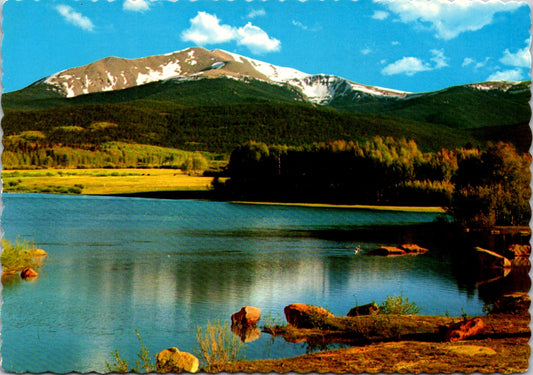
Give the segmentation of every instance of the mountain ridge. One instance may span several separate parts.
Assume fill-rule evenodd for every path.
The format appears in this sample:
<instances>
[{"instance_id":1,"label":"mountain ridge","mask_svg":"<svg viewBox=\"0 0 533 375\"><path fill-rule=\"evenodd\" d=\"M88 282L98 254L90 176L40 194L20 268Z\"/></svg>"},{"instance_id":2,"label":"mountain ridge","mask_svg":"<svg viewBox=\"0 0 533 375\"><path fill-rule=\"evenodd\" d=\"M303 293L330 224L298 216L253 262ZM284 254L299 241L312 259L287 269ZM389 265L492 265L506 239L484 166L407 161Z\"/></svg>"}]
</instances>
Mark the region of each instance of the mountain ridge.
<instances>
[{"instance_id":1,"label":"mountain ridge","mask_svg":"<svg viewBox=\"0 0 533 375\"><path fill-rule=\"evenodd\" d=\"M317 104L326 104L340 92L342 94L348 91L357 91L363 94L392 97L404 97L411 93L396 90L359 84L331 74L308 74L292 68L282 67L219 49L210 51L200 47L192 47L170 53L132 59L128 59L110 56L82 66L67 69L53 74L33 83L32 85L46 84L50 85L67 98L97 92L118 90L153 82L172 79L214 78L224 76L240 79L253 78L276 84L288 84L300 90L310 102Z\"/></svg>"}]
</instances>

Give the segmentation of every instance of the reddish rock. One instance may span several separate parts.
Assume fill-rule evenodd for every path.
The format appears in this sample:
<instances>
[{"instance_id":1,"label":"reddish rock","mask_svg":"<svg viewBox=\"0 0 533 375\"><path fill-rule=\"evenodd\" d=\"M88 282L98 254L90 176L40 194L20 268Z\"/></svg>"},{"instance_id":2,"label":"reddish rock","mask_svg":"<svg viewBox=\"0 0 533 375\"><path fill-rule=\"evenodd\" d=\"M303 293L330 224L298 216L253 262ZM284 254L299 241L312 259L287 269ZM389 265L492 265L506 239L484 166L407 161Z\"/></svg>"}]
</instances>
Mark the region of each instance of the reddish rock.
<instances>
[{"instance_id":1,"label":"reddish rock","mask_svg":"<svg viewBox=\"0 0 533 375\"><path fill-rule=\"evenodd\" d=\"M425 253L429 250L426 248L420 247L419 245L415 244L403 244L398 247L408 253L412 253L421 254Z\"/></svg>"},{"instance_id":2,"label":"reddish rock","mask_svg":"<svg viewBox=\"0 0 533 375\"><path fill-rule=\"evenodd\" d=\"M20 277L23 279L32 279L38 277L39 275L35 270L29 267L25 267L21 272Z\"/></svg>"},{"instance_id":3,"label":"reddish rock","mask_svg":"<svg viewBox=\"0 0 533 375\"><path fill-rule=\"evenodd\" d=\"M233 314L231 318L232 325L251 325L256 324L260 320L261 314L261 310L258 308L250 306L243 306L241 310Z\"/></svg>"},{"instance_id":4,"label":"reddish rock","mask_svg":"<svg viewBox=\"0 0 533 375\"><path fill-rule=\"evenodd\" d=\"M176 373L187 372L194 373L198 371L199 367L199 360L193 355L189 353L185 352L180 352L177 348L174 347L163 350L156 355L156 368L158 373Z\"/></svg>"},{"instance_id":5,"label":"reddish rock","mask_svg":"<svg viewBox=\"0 0 533 375\"><path fill-rule=\"evenodd\" d=\"M472 319L453 324L447 328L445 335L445 341L453 342L456 341L463 340L469 337L477 335L483 332L485 325L484 321L480 318L476 318L478 317Z\"/></svg>"},{"instance_id":6,"label":"reddish rock","mask_svg":"<svg viewBox=\"0 0 533 375\"><path fill-rule=\"evenodd\" d=\"M315 323L321 320L329 317L333 317L333 314L322 308L306 304L296 303L287 306L283 309L288 323L298 328L311 328L315 327Z\"/></svg>"}]
</instances>

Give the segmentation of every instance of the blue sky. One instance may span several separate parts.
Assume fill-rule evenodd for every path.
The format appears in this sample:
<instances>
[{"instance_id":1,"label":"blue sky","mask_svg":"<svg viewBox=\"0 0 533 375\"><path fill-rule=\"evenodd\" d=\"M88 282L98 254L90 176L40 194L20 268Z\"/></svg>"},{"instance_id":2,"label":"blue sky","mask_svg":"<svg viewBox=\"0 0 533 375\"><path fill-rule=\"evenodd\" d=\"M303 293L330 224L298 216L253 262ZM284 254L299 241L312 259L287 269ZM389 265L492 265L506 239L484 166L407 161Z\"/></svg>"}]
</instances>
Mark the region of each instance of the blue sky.
<instances>
[{"instance_id":1,"label":"blue sky","mask_svg":"<svg viewBox=\"0 0 533 375\"><path fill-rule=\"evenodd\" d=\"M431 91L455 85L490 80L530 80L530 7L526 1L493 1L457 0L452 3L445 0L330 0L286 1L170 0L45 0L8 0L3 4L2 81L5 93L20 89L39 79L67 68L84 65L108 56L131 58L167 53L193 46L202 46L208 49L222 49L281 66L291 67L305 72L334 74L358 83L414 92Z\"/></svg>"}]
</instances>

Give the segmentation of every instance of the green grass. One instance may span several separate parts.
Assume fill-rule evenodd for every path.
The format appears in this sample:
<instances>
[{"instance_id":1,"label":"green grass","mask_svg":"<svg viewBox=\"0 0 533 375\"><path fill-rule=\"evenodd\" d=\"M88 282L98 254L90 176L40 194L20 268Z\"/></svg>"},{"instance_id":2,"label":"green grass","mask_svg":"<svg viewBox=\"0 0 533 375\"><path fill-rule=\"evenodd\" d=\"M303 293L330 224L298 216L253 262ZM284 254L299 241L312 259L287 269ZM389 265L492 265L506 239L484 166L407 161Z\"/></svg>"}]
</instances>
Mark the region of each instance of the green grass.
<instances>
[{"instance_id":1,"label":"green grass","mask_svg":"<svg viewBox=\"0 0 533 375\"><path fill-rule=\"evenodd\" d=\"M2 176L4 184L4 192L19 193L87 194L92 195L107 195L159 191L206 191L211 189L212 178L187 174L179 170L155 168L145 169L111 169L97 168L95 169L66 169L29 171L25 170L3 171Z\"/></svg>"}]
</instances>

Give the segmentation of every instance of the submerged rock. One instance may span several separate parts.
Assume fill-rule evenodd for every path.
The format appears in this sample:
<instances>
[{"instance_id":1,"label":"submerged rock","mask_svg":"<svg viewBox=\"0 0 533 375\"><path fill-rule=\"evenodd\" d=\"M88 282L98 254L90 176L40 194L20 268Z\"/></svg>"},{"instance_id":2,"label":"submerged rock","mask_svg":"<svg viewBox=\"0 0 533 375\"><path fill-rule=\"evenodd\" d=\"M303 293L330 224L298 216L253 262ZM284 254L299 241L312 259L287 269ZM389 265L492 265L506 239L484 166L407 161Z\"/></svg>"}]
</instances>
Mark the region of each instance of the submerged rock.
<instances>
[{"instance_id":1,"label":"submerged rock","mask_svg":"<svg viewBox=\"0 0 533 375\"><path fill-rule=\"evenodd\" d=\"M199 360L192 354L185 352L180 352L176 347L172 347L159 352L156 356L156 368L158 373L176 373L187 372L194 373L198 371L199 367Z\"/></svg>"}]
</instances>

